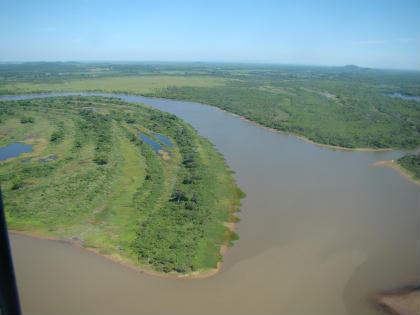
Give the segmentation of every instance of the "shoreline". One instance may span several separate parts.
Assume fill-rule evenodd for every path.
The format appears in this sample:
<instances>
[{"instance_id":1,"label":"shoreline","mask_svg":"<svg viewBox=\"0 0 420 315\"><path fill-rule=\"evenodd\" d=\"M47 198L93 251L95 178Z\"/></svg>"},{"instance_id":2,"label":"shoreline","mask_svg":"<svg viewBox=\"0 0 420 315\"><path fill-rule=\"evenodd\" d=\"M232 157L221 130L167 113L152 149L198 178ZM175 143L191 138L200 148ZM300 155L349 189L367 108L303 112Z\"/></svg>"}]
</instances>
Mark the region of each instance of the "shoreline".
<instances>
[{"instance_id":1,"label":"shoreline","mask_svg":"<svg viewBox=\"0 0 420 315\"><path fill-rule=\"evenodd\" d=\"M390 151L399 150L396 148L364 148L360 147L356 148L350 148L332 145L320 143L314 141L302 135L287 132L270 127L265 126L255 121L253 121L245 117L235 113L220 108L216 106L195 102L201 105L209 106L216 109L245 121L260 128L264 129L270 132L276 133L280 133L284 135L294 137L309 144L311 144L323 148L327 148L331 150L343 151L354 152L386 152ZM167 100L172 100L174 99L169 99L161 98ZM189 100L184 102L190 102Z\"/></svg>"},{"instance_id":2,"label":"shoreline","mask_svg":"<svg viewBox=\"0 0 420 315\"><path fill-rule=\"evenodd\" d=\"M416 285L409 285L402 288L379 293L374 296L374 300L377 305L387 313L391 315L418 315L420 312L420 286Z\"/></svg>"},{"instance_id":3,"label":"shoreline","mask_svg":"<svg viewBox=\"0 0 420 315\"><path fill-rule=\"evenodd\" d=\"M223 263L223 258L229 247L227 243L220 246L220 253L222 257L222 260L218 262L216 267L212 269L200 271L197 271L187 274L165 273L153 270L151 267L143 266L135 263L128 258L116 253L105 254L100 252L100 248L84 247L80 242L80 241L43 234L38 231L23 231L10 229L8 231L10 235L19 235L32 238L63 243L83 251L86 251L129 269L144 274L165 279L184 280L192 280L205 279L215 275L221 270ZM230 231L234 231L237 223L231 222L226 222L226 226Z\"/></svg>"},{"instance_id":4,"label":"shoreline","mask_svg":"<svg viewBox=\"0 0 420 315\"><path fill-rule=\"evenodd\" d=\"M23 95L32 96L36 96L48 94L70 93L74 95L80 95L77 93L93 93L114 94L118 94L128 96L139 96L149 98L184 102L195 103L202 105L209 106L216 109L239 118L259 127L274 132L295 137L307 143L332 150L360 152L384 152L398 150L398 148L377 148L361 147L351 148L338 146L316 142L303 135L287 132L263 125L257 122L235 113L221 108L217 106L203 103L197 101L178 99L155 96L147 93L139 93L118 91L88 90L76 92L61 90L63 91L37 91L20 93L10 94L0 94L0 102L2 97L25 96ZM110 95L109 97L119 97ZM147 103L143 103L149 106Z\"/></svg>"},{"instance_id":5,"label":"shoreline","mask_svg":"<svg viewBox=\"0 0 420 315\"><path fill-rule=\"evenodd\" d=\"M208 243L212 245L212 258L211 263L193 263L194 267L182 269L180 273L173 269L166 273L157 265L153 265L147 260L139 259L138 253L130 246L122 248L118 247L111 241L103 243L99 241L87 242L86 236L78 238L77 235L67 232L66 229L59 231L51 231L47 228L39 226L38 228L30 225L12 225L10 231L13 234L19 234L34 238L42 239L64 243L79 249L88 251L136 271L147 274L164 278L181 279L197 279L206 278L214 275L222 269L222 264L223 258L230 244L230 238L228 237L235 228L233 213L239 211L241 195L236 190L241 191L237 185L236 180L230 168L217 149L211 147L209 141L208 148L215 151L217 158L213 161L223 168L223 175L226 176L226 185L232 186L232 194L226 197L229 207L221 207L222 210L228 212L229 217L224 220L215 220L215 224L221 224L220 233L214 240L210 241L204 237L199 239L204 244ZM34 145L39 142L45 144L46 140L41 142L33 136L29 134L25 142L30 142ZM39 145L37 145L29 155L37 155ZM115 95L114 100L122 99L122 95ZM27 99L36 98L36 94L32 94ZM52 94L44 94L41 98L49 96L55 96ZM207 141L205 147L203 139L203 150L207 150ZM105 94L110 101L112 95ZM136 104L125 103L131 106ZM207 255L204 249L203 255ZM23 94L19 95L24 98ZM84 93L76 93L80 95ZM10 102L12 106L14 102Z\"/></svg>"},{"instance_id":6,"label":"shoreline","mask_svg":"<svg viewBox=\"0 0 420 315\"><path fill-rule=\"evenodd\" d=\"M415 179L411 173L396 162L396 160L379 160L381 161L374 162L371 166L378 167L384 167L392 169L399 173L402 177L418 186L420 186L420 180Z\"/></svg>"},{"instance_id":7,"label":"shoreline","mask_svg":"<svg viewBox=\"0 0 420 315\"><path fill-rule=\"evenodd\" d=\"M183 102L196 103L202 105L211 107L222 112L240 119L258 127L274 133L280 133L284 135L294 137L300 140L313 145L323 148L327 148L332 150L356 152L387 152L391 151L398 150L398 148L377 148L361 147L351 148L332 145L320 143L315 141L311 140L305 136L280 130L260 124L260 123L249 119L243 116L238 114L221 108L216 106L198 102L187 100L175 99L138 94L133 94L131 95L145 97L157 99L170 100L178 101ZM130 95L126 93L121 93L119 94Z\"/></svg>"},{"instance_id":8,"label":"shoreline","mask_svg":"<svg viewBox=\"0 0 420 315\"><path fill-rule=\"evenodd\" d=\"M292 134L292 135L305 142L321 147L327 148L333 150L343 151L356 152L387 152L391 151L398 150L397 148L362 148L364 147L350 148L332 145L319 143L315 142L314 141L309 139L304 136Z\"/></svg>"}]
</instances>

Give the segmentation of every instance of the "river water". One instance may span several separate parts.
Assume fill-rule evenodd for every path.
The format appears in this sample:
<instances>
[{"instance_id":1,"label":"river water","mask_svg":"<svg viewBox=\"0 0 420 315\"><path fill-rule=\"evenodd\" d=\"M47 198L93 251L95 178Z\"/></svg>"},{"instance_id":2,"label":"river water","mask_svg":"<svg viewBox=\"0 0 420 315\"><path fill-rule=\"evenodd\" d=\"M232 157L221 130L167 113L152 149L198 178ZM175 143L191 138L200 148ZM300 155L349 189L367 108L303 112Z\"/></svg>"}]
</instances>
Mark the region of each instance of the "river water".
<instances>
[{"instance_id":1,"label":"river water","mask_svg":"<svg viewBox=\"0 0 420 315\"><path fill-rule=\"evenodd\" d=\"M112 94L130 102L142 102L179 116L194 126L200 134L209 139L225 157L232 169L240 186L247 194L240 212L241 222L236 226L241 239L226 254L221 272L210 278L199 280L177 280L154 277L129 269L94 254L61 242L35 239L23 236L12 235L12 244L18 282L24 312L29 315L118 314L216 314L357 315L382 314L371 301L372 294L380 290L397 287L419 278L419 243L420 188L391 169L371 166L375 161L398 158L405 152L355 152L334 150L307 143L295 137L271 131L209 106L187 102Z\"/></svg>"}]
</instances>

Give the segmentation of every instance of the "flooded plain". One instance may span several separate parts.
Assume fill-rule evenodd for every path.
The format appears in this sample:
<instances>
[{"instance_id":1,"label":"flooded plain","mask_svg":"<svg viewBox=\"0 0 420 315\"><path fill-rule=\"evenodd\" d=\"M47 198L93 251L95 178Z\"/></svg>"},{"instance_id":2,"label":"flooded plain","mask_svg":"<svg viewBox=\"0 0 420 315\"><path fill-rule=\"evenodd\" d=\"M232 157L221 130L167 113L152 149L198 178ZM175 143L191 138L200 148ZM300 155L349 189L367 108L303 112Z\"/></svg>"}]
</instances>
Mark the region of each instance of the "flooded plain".
<instances>
[{"instance_id":1,"label":"flooded plain","mask_svg":"<svg viewBox=\"0 0 420 315\"><path fill-rule=\"evenodd\" d=\"M392 169L371 166L375 161L399 158L405 153L400 151L374 152L333 150L308 143L295 137L271 131L210 106L186 102L113 94L127 101L142 102L177 115L193 125L199 133L210 140L224 156L234 172L239 185L246 194L240 214L241 222L236 226L241 239L225 255L222 270L213 277L199 280L184 280L164 279L143 274L63 242L36 239L19 235L12 235L13 254L24 313L36 315L61 314L242 314L333 315L382 314L371 302L371 296L378 291L411 283L420 277L419 250L420 188L407 180Z\"/></svg>"}]
</instances>

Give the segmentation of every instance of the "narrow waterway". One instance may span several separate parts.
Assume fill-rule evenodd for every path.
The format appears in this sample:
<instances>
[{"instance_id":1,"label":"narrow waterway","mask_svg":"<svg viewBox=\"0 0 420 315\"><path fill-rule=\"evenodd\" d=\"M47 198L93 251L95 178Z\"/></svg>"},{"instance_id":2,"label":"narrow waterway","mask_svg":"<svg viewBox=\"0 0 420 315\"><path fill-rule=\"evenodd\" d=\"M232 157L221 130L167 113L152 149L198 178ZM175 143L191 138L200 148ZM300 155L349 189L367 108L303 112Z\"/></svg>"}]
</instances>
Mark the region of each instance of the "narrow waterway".
<instances>
[{"instance_id":1,"label":"narrow waterway","mask_svg":"<svg viewBox=\"0 0 420 315\"><path fill-rule=\"evenodd\" d=\"M54 314L218 314L357 315L381 314L370 301L370 296L379 290L397 287L420 277L418 252L420 205L420 189L392 169L371 166L375 161L398 158L404 152L354 152L333 150L307 143L294 137L271 131L209 106L185 102L106 93L132 102L142 102L177 115L193 125L199 133L209 139L225 157L232 169L240 186L248 195L243 201L238 230L241 239L227 252L221 272L213 277L201 280L171 280L145 275L64 243L13 235L12 242L18 282L25 314L41 315Z\"/></svg>"}]
</instances>

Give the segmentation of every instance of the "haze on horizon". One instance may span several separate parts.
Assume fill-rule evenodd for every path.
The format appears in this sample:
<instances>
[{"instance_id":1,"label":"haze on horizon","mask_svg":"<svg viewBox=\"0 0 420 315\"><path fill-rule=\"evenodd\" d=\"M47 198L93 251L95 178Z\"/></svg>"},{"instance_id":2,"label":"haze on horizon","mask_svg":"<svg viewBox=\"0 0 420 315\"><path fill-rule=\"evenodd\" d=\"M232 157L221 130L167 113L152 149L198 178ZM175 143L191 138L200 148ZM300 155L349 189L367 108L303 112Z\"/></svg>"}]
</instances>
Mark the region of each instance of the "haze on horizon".
<instances>
[{"instance_id":1,"label":"haze on horizon","mask_svg":"<svg viewBox=\"0 0 420 315\"><path fill-rule=\"evenodd\" d=\"M341 2L329 0L313 1L306 0L298 1L223 1L152 1L93 1L77 0L69 2L45 0L36 1L19 0L0 2L0 9L0 62L13 61L101 61L196 61L270 63L312 65L337 65L354 64L365 67L409 69L420 70L420 2L416 0L382 0Z\"/></svg>"}]
</instances>

